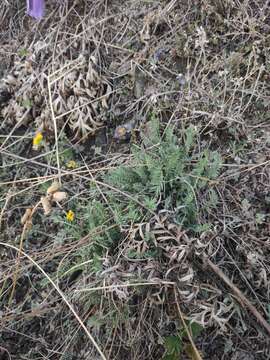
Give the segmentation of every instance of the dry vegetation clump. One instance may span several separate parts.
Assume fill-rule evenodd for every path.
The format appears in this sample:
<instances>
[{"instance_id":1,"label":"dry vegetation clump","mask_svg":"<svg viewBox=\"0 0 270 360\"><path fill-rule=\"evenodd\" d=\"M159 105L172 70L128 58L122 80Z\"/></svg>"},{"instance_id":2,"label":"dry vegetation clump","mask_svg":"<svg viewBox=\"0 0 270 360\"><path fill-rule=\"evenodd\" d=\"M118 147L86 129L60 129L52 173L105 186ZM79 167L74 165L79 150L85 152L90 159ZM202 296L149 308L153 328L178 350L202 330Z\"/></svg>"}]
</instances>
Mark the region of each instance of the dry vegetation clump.
<instances>
[{"instance_id":1,"label":"dry vegetation clump","mask_svg":"<svg viewBox=\"0 0 270 360\"><path fill-rule=\"evenodd\" d=\"M92 0L65 1L47 0L45 17L38 23L25 15L24 4L13 0L3 0L0 10L0 260L0 320L1 324L0 351L1 359L188 359L211 359L256 360L269 358L270 313L269 302L269 233L270 135L269 117L270 11L267 1L222 1L114 1Z\"/></svg>"}]
</instances>

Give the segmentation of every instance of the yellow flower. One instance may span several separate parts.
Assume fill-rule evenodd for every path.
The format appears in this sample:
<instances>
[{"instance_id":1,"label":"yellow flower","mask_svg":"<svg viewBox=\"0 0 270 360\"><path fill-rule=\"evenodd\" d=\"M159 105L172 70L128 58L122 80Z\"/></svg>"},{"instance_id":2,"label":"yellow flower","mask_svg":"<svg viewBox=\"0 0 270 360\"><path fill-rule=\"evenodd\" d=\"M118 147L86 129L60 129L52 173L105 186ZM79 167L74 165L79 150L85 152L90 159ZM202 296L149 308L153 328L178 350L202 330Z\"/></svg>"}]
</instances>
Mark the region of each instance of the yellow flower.
<instances>
[{"instance_id":1,"label":"yellow flower","mask_svg":"<svg viewBox=\"0 0 270 360\"><path fill-rule=\"evenodd\" d=\"M34 136L33 141L33 145L34 149L37 149L41 142L43 138L43 136L41 132L39 132Z\"/></svg>"},{"instance_id":2,"label":"yellow flower","mask_svg":"<svg viewBox=\"0 0 270 360\"><path fill-rule=\"evenodd\" d=\"M67 221L72 222L74 219L75 214L74 213L72 210L70 210L66 213L66 217Z\"/></svg>"},{"instance_id":3,"label":"yellow flower","mask_svg":"<svg viewBox=\"0 0 270 360\"><path fill-rule=\"evenodd\" d=\"M73 160L71 160L67 163L67 167L73 169L77 167L77 163Z\"/></svg>"}]
</instances>

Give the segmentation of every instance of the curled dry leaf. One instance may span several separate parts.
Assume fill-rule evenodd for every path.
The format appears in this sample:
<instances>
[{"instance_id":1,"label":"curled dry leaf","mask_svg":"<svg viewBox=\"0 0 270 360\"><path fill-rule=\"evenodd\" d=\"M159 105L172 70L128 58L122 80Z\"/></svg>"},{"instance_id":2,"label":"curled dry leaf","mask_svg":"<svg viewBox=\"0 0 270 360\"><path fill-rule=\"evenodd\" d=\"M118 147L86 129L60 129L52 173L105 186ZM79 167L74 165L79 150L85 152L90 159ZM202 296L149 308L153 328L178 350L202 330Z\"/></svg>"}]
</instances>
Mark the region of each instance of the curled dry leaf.
<instances>
[{"instance_id":1,"label":"curled dry leaf","mask_svg":"<svg viewBox=\"0 0 270 360\"><path fill-rule=\"evenodd\" d=\"M21 224L24 225L25 225L27 221L28 223L31 218L32 213L32 209L31 208L27 208L24 214L21 219Z\"/></svg>"},{"instance_id":2,"label":"curled dry leaf","mask_svg":"<svg viewBox=\"0 0 270 360\"><path fill-rule=\"evenodd\" d=\"M49 215L51 211L51 204L48 198L46 197L41 197L41 203L43 207L44 211L45 216L46 215Z\"/></svg>"},{"instance_id":3,"label":"curled dry leaf","mask_svg":"<svg viewBox=\"0 0 270 360\"><path fill-rule=\"evenodd\" d=\"M58 181L56 180L57 181L53 181L53 182L49 188L47 190L47 195L53 194L59 190L60 189L60 185Z\"/></svg>"},{"instance_id":4,"label":"curled dry leaf","mask_svg":"<svg viewBox=\"0 0 270 360\"><path fill-rule=\"evenodd\" d=\"M58 191L54 193L52 199L53 201L60 202L66 199L67 198L67 194L66 192L62 192Z\"/></svg>"},{"instance_id":5,"label":"curled dry leaf","mask_svg":"<svg viewBox=\"0 0 270 360\"><path fill-rule=\"evenodd\" d=\"M74 132L74 137L85 140L89 135L94 133L99 127L103 126L107 118L107 110L109 106L108 102L112 91L112 87L108 82L105 75L102 75L97 57L81 54L77 58L70 60L66 59L65 68L65 75L53 77L51 80L56 88L52 100L52 105L55 115L59 116L58 121L59 128L64 127L65 119L64 114L69 111L69 118L67 122L69 126ZM28 54L26 60L15 61L13 67L7 76L2 79L0 86L0 98L2 92L9 94L10 100L3 105L0 111L6 122L13 126L19 121L24 125L33 124L36 129L42 126L46 132L46 140L49 141L54 131L54 125L50 115L50 111L45 100L48 95L48 87L46 75L39 75L43 72L41 62L52 55L50 47L46 45L36 47L35 45L26 50ZM60 61L56 63L56 68L61 69L63 64ZM61 49L57 47L55 51L63 53Z\"/></svg>"}]
</instances>

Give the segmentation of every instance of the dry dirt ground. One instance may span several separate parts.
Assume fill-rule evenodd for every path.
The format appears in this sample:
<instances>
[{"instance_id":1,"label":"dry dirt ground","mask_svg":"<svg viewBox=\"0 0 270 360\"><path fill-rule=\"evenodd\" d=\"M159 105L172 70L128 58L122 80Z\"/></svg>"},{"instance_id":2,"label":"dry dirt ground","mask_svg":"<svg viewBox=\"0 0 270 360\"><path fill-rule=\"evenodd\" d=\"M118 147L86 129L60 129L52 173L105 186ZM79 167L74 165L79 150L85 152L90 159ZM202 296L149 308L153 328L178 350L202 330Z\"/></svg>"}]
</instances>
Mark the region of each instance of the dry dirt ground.
<instances>
[{"instance_id":1,"label":"dry dirt ground","mask_svg":"<svg viewBox=\"0 0 270 360\"><path fill-rule=\"evenodd\" d=\"M2 0L0 7L0 331L0 360L71 359L166 359L253 360L270 359L270 289L269 238L270 222L270 1L210 0L125 0L46 0L46 16L38 22L26 15L24 0Z\"/></svg>"}]
</instances>

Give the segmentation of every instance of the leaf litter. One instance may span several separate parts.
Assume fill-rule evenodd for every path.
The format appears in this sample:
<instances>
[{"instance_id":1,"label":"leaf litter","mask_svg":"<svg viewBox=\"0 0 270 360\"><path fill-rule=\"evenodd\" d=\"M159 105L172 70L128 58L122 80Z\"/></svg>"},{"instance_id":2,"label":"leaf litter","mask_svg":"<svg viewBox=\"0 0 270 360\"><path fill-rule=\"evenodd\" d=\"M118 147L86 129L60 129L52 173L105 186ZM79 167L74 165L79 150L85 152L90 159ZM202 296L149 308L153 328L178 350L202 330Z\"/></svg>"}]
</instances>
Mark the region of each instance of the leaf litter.
<instances>
[{"instance_id":1,"label":"leaf litter","mask_svg":"<svg viewBox=\"0 0 270 360\"><path fill-rule=\"evenodd\" d=\"M0 11L1 41L0 59L5 68L0 78L1 138L1 242L16 246L28 254L57 282L68 301L72 304L108 359L140 359L165 358L166 338L177 338L181 324L174 294L175 286L184 319L203 326L203 330L194 341L201 357L207 359L240 359L250 353L255 360L269 357L266 322L269 317L269 138L269 92L268 9L264 2L241 3L237 1L215 2L113 2L58 2L46 1L46 15L38 22L21 14L25 9L14 1L5 1ZM52 288L28 261L1 245L1 286L0 293L3 351L17 358L54 358L91 359L97 356L96 350ZM52 180L59 175L55 157L55 135L52 108L56 120L62 170L61 184ZM178 140L175 152L161 145L167 129L172 129ZM117 183L107 184L106 173L124 166ZM205 177L209 165L220 161L215 152L221 155L223 169L210 180L215 165ZM184 165L181 175L163 177L179 165L180 158ZM38 133L43 135L42 146L33 147L33 140ZM134 197L136 205L126 198L126 192ZM160 130L155 130L153 118L158 119ZM76 167L63 167L74 160ZM186 150L189 161L181 157ZM190 349L190 342L184 339L186 348ZM48 85L52 96L50 105ZM197 224L193 228L194 214Z\"/></svg>"}]
</instances>

